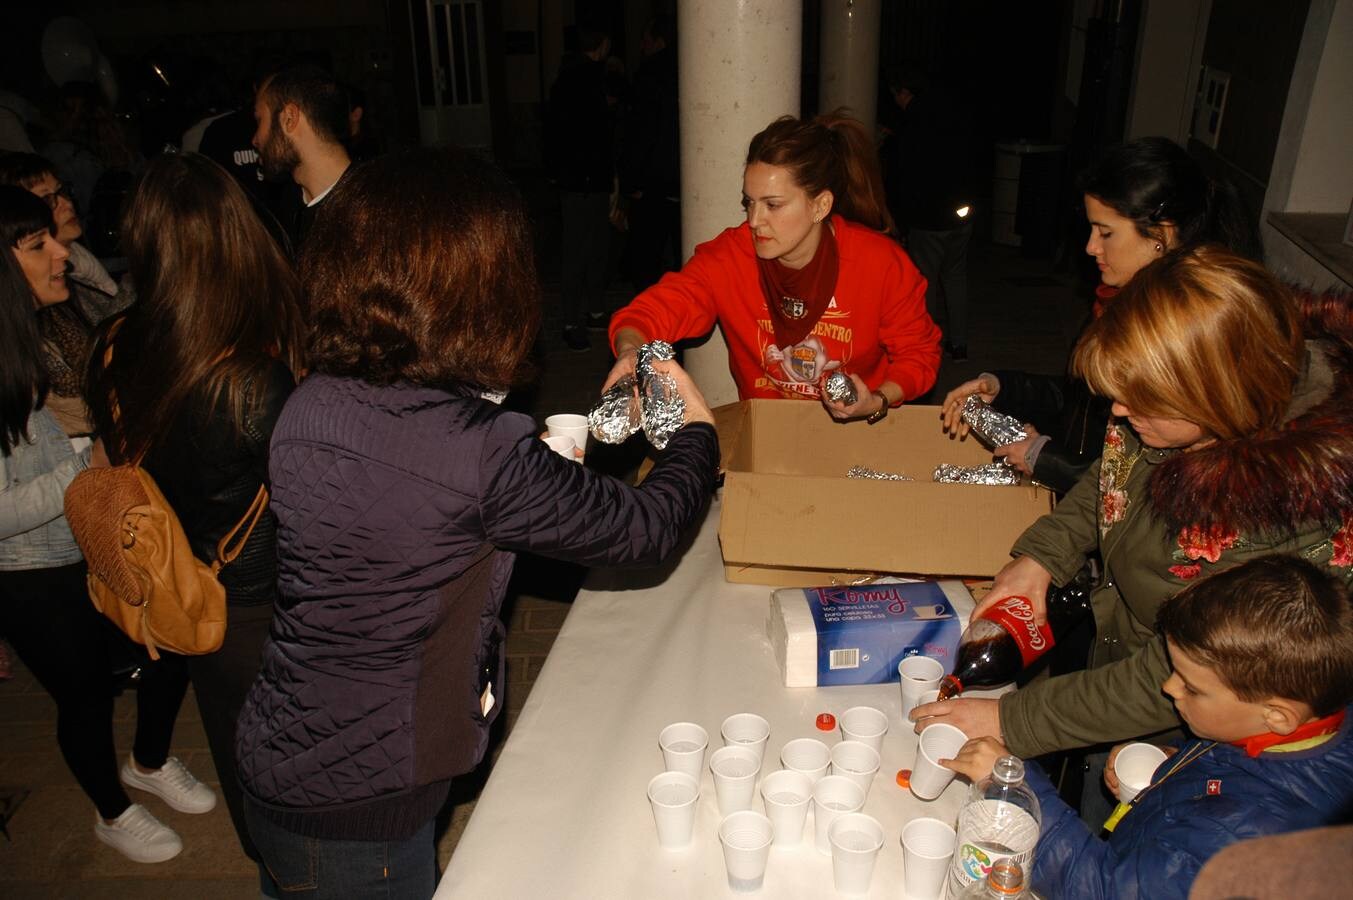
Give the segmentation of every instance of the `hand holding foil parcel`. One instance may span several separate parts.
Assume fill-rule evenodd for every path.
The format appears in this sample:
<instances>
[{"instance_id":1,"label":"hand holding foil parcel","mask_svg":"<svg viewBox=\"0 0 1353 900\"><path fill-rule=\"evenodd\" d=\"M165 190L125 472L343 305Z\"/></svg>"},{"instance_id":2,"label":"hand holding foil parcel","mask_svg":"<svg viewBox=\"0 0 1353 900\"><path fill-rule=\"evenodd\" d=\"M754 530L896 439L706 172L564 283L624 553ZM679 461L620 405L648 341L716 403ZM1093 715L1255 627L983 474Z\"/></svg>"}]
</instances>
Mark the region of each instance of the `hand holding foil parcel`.
<instances>
[{"instance_id":1,"label":"hand holding foil parcel","mask_svg":"<svg viewBox=\"0 0 1353 900\"><path fill-rule=\"evenodd\" d=\"M967 396L960 419L969 426L970 430L983 444L992 449L1025 440L1028 435L1022 424L1014 417L998 412L985 402L976 394Z\"/></svg>"},{"instance_id":2,"label":"hand holding foil parcel","mask_svg":"<svg viewBox=\"0 0 1353 900\"><path fill-rule=\"evenodd\" d=\"M591 434L600 441L611 444L621 443L641 429L654 447L661 450L685 421L685 403L678 390L675 379L653 368L653 362L674 360L674 350L666 341L653 341L638 347L634 376L622 378L603 394L599 402L588 413L588 423Z\"/></svg>"}]
</instances>

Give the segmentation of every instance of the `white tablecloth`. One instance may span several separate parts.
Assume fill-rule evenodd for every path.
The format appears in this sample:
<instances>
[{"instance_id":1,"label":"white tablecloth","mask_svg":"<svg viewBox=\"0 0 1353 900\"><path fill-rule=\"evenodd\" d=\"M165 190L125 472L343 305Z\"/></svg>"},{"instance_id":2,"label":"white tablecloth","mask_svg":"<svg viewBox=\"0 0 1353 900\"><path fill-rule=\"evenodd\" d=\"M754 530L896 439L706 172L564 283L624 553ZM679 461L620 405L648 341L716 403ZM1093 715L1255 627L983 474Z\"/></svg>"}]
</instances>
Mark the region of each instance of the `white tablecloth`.
<instances>
[{"instance_id":1,"label":"white tablecloth","mask_svg":"<svg viewBox=\"0 0 1353 900\"><path fill-rule=\"evenodd\" d=\"M595 572L577 598L514 729L504 747L435 895L441 899L698 898L730 896L717 830L719 818L712 779L706 764L693 845L682 852L659 849L646 792L647 782L664 767L656 736L666 724L686 720L701 723L710 734L710 753L722 744L718 729L725 716L744 711L760 713L772 726L761 775L779 768L779 748L795 737L819 737L830 745L841 737L815 730L815 716L863 704L881 708L891 719L879 770L863 810L883 823L886 834L868 897L897 900L903 896L900 830L910 818L927 815L954 822L968 786L958 778L938 800L926 804L895 784L895 772L913 765L917 743L910 724L901 722L898 684L786 689L765 633L770 588L725 583L717 540L718 502L677 564L660 573ZM811 811L802 847L772 850L761 897L818 899L834 895L831 860L813 847ZM752 808L761 812L759 792Z\"/></svg>"}]
</instances>

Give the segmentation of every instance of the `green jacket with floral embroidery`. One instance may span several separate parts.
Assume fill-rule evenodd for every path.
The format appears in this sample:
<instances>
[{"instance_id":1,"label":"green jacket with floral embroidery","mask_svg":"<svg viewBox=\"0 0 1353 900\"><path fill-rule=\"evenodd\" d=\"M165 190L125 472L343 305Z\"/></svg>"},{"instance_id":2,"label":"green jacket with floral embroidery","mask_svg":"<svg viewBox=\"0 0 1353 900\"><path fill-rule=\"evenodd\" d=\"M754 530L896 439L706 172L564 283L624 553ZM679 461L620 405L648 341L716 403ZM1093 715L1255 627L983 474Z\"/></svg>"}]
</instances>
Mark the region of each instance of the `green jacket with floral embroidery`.
<instances>
[{"instance_id":1,"label":"green jacket with floral embroidery","mask_svg":"<svg viewBox=\"0 0 1353 900\"><path fill-rule=\"evenodd\" d=\"M1143 447L1126 423L1110 420L1102 457L1050 513L1030 527L1015 544L1012 555L1033 557L1051 573L1054 583L1066 583L1077 573L1089 552L1098 547L1106 574L1091 598L1097 633L1087 670L1039 681L1000 699L1000 720L1004 741L1014 754L1025 758L1063 749L1129 739L1177 727L1180 723L1161 686L1171 672L1163 642L1153 627L1158 607L1194 579L1276 551L1297 553L1353 581L1353 410L1353 369L1331 345L1308 343L1307 362L1283 425L1270 432L1189 452Z\"/></svg>"}]
</instances>

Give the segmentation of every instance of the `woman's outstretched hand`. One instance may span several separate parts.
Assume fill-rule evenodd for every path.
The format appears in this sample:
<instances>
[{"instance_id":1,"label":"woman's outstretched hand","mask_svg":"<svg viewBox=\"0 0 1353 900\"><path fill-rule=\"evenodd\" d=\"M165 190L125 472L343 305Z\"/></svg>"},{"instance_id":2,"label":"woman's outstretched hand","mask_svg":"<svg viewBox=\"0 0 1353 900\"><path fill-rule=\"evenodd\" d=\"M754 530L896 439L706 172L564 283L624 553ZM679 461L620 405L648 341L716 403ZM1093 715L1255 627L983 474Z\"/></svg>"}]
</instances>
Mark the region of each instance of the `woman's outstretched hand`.
<instances>
[{"instance_id":1,"label":"woman's outstretched hand","mask_svg":"<svg viewBox=\"0 0 1353 900\"><path fill-rule=\"evenodd\" d=\"M713 425L714 421L712 413L699 389L686 371L674 361L654 361L653 366L655 371L669 375L676 381L677 389L685 404L685 424L700 422Z\"/></svg>"},{"instance_id":2,"label":"woman's outstretched hand","mask_svg":"<svg viewBox=\"0 0 1353 900\"><path fill-rule=\"evenodd\" d=\"M968 396L976 394L986 403L992 403L1000 390L999 381L987 373L977 378L966 382L950 391L943 400L941 417L944 431L960 438L966 437L970 427L960 419L964 404Z\"/></svg>"}]
</instances>

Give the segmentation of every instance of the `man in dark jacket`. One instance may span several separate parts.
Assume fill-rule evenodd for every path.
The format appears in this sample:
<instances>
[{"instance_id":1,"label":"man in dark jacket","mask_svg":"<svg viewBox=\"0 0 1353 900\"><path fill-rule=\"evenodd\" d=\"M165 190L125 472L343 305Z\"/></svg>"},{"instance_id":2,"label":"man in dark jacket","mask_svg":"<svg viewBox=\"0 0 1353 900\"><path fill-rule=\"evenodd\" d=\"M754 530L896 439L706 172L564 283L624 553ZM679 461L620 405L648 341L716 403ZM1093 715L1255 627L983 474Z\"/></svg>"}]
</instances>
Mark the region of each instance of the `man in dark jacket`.
<instances>
[{"instance_id":1,"label":"man in dark jacket","mask_svg":"<svg viewBox=\"0 0 1353 900\"><path fill-rule=\"evenodd\" d=\"M251 142L259 155L259 163L265 176L273 180L289 180L295 183L295 190L289 194L290 206L279 210L278 216L287 232L293 252L298 252L320 206L346 172L351 162L345 143L350 133L348 96L330 72L314 64L301 64L284 68L261 84L254 106L254 115L257 127Z\"/></svg>"}]
</instances>

